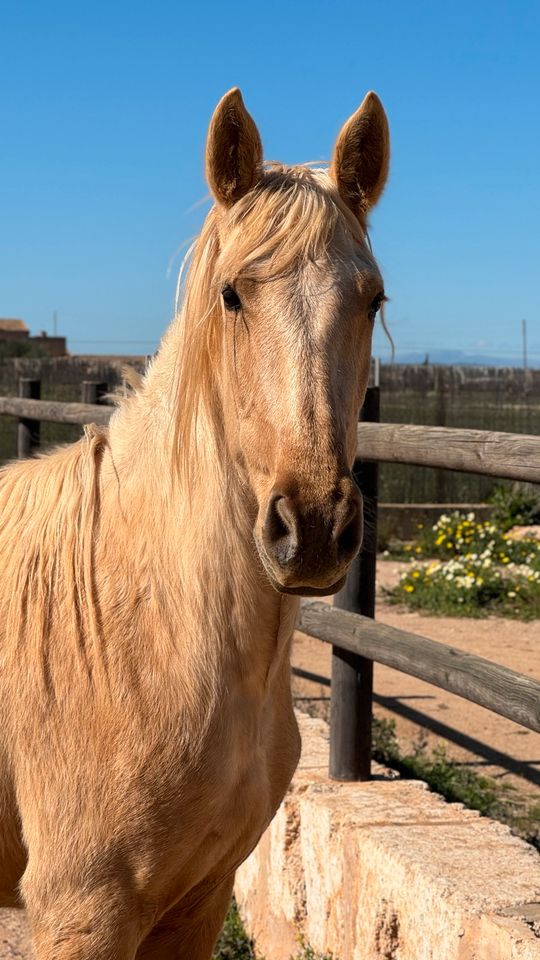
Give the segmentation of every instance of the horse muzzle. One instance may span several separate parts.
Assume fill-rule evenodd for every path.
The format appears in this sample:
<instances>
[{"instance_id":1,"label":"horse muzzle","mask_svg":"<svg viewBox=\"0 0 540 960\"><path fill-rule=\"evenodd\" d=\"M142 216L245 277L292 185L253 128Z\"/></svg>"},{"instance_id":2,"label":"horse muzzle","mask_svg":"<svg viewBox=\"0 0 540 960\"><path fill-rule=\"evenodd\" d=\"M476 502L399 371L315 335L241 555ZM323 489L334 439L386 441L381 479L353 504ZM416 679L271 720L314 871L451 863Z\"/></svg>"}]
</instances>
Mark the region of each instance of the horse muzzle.
<instances>
[{"instance_id":1,"label":"horse muzzle","mask_svg":"<svg viewBox=\"0 0 540 960\"><path fill-rule=\"evenodd\" d=\"M362 498L351 476L341 478L328 496L322 501L302 499L301 494L277 485L271 491L256 539L259 555L272 585L280 592L308 596L319 596L335 593L343 586L348 567L360 548L362 537Z\"/></svg>"}]
</instances>

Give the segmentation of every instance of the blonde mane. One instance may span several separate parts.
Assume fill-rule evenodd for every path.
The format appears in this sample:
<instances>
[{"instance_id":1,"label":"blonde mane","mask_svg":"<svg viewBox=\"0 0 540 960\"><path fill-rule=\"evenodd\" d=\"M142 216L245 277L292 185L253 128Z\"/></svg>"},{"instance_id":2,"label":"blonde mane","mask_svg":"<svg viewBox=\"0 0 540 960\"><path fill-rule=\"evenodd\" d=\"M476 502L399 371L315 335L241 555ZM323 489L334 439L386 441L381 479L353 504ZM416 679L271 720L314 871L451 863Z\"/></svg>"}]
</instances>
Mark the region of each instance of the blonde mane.
<instances>
[{"instance_id":1,"label":"blonde mane","mask_svg":"<svg viewBox=\"0 0 540 960\"><path fill-rule=\"evenodd\" d=\"M93 552L93 539L100 506L99 470L107 439L106 431L89 426L83 439L37 459L9 465L0 471L0 514L2 518L2 535L0 539L0 565L3 571L4 589L1 596L4 631L15 653L41 665L39 675L44 685L48 684L49 641L59 617L70 616L72 623L65 623L66 633L76 643L75 661L83 664L88 677L101 659L96 645L100 639L99 608L95 594Z\"/></svg>"}]
</instances>

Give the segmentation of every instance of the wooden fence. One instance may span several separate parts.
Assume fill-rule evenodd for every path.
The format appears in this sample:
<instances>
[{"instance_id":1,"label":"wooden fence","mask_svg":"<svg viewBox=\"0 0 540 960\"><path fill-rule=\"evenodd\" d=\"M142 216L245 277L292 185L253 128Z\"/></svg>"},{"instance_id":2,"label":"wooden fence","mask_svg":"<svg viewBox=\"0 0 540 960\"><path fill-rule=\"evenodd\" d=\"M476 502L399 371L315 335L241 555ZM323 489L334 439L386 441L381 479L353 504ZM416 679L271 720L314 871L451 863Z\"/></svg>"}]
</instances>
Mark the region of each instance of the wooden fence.
<instances>
[{"instance_id":1,"label":"wooden fence","mask_svg":"<svg viewBox=\"0 0 540 960\"><path fill-rule=\"evenodd\" d=\"M302 600L299 627L303 632L332 646L330 733L330 777L341 780L362 780L370 778L373 683L373 662L379 662L473 701L534 731L540 732L540 682L464 651L374 621L377 529L377 486L379 462L409 463L540 483L540 437L475 430L379 423L379 388L369 388L358 426L358 454L353 470L366 504L364 543L352 566L344 589L334 598L334 607L319 601ZM0 397L0 414L18 417L18 454L22 457L31 455L39 445L39 421L76 424L107 423L114 408L103 403L107 385L85 380L82 385L81 403L41 402L39 380L20 380L19 397ZM301 676L319 682L321 678L304 670L295 671Z\"/></svg>"}]
</instances>

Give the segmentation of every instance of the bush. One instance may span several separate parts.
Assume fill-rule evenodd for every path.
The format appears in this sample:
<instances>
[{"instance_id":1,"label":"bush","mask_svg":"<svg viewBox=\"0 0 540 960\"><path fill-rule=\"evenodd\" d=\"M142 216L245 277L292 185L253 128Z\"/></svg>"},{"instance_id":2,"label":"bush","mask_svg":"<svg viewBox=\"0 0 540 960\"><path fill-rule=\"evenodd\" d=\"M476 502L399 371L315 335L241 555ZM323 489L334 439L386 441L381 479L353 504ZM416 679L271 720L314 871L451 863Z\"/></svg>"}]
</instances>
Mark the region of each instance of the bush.
<instances>
[{"instance_id":1,"label":"bush","mask_svg":"<svg viewBox=\"0 0 540 960\"><path fill-rule=\"evenodd\" d=\"M466 515L455 512L441 517L432 528L420 528L418 544L409 546L408 553L416 562L403 574L397 587L386 593L393 602L405 602L411 609L422 609L436 614L481 617L492 614L528 620L540 617L540 543L531 539L515 541L491 522L477 522L472 512ZM428 564L424 560L427 556L433 558Z\"/></svg>"},{"instance_id":2,"label":"bush","mask_svg":"<svg viewBox=\"0 0 540 960\"><path fill-rule=\"evenodd\" d=\"M432 528L419 525L416 544L407 544L404 548L405 554L412 558L433 558L438 557L445 560L459 555L465 557L486 554L493 562L510 563L537 562L536 569L540 569L540 547L535 539L512 540L506 531L492 521L477 521L473 512L465 514L456 511L449 514L443 514Z\"/></svg>"},{"instance_id":3,"label":"bush","mask_svg":"<svg viewBox=\"0 0 540 960\"><path fill-rule=\"evenodd\" d=\"M446 562L434 562L428 565L415 565L403 574L398 585L391 593L391 600L404 602L413 609L422 609L436 614L481 617L491 614L527 620L540 617L540 573L526 564L518 565L511 563L503 570L483 559L457 558Z\"/></svg>"},{"instance_id":4,"label":"bush","mask_svg":"<svg viewBox=\"0 0 540 960\"><path fill-rule=\"evenodd\" d=\"M495 488L488 500L494 505L493 521L505 532L515 525L528 525L540 523L540 489L532 484L522 483L515 483L510 488L501 486Z\"/></svg>"}]
</instances>

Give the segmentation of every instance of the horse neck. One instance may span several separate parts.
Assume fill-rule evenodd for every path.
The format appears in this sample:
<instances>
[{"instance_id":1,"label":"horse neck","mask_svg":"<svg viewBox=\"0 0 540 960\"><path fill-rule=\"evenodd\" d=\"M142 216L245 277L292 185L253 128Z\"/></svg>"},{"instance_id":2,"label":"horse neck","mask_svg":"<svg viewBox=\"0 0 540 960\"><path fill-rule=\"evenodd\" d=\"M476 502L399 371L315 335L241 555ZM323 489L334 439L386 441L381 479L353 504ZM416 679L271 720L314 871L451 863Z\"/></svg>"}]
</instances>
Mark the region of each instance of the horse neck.
<instances>
[{"instance_id":1,"label":"horse neck","mask_svg":"<svg viewBox=\"0 0 540 960\"><path fill-rule=\"evenodd\" d=\"M121 509L129 521L133 539L130 555L162 577L173 609L181 599L183 619L191 626L200 624L199 653L204 661L206 644L208 655L227 656L249 674L266 676L278 651L278 636L284 623L293 623L296 605L294 598L282 598L273 590L262 571L253 542L253 510L241 479L230 460L218 416L210 426L207 412L202 411L197 427L202 437L206 432L208 443L200 443L202 455L188 482L175 468L174 429L176 394L173 387L176 355L178 349L177 334L173 326L140 392L127 402L111 424L110 489L121 490ZM213 404L219 409L220 399L216 393Z\"/></svg>"}]
</instances>

